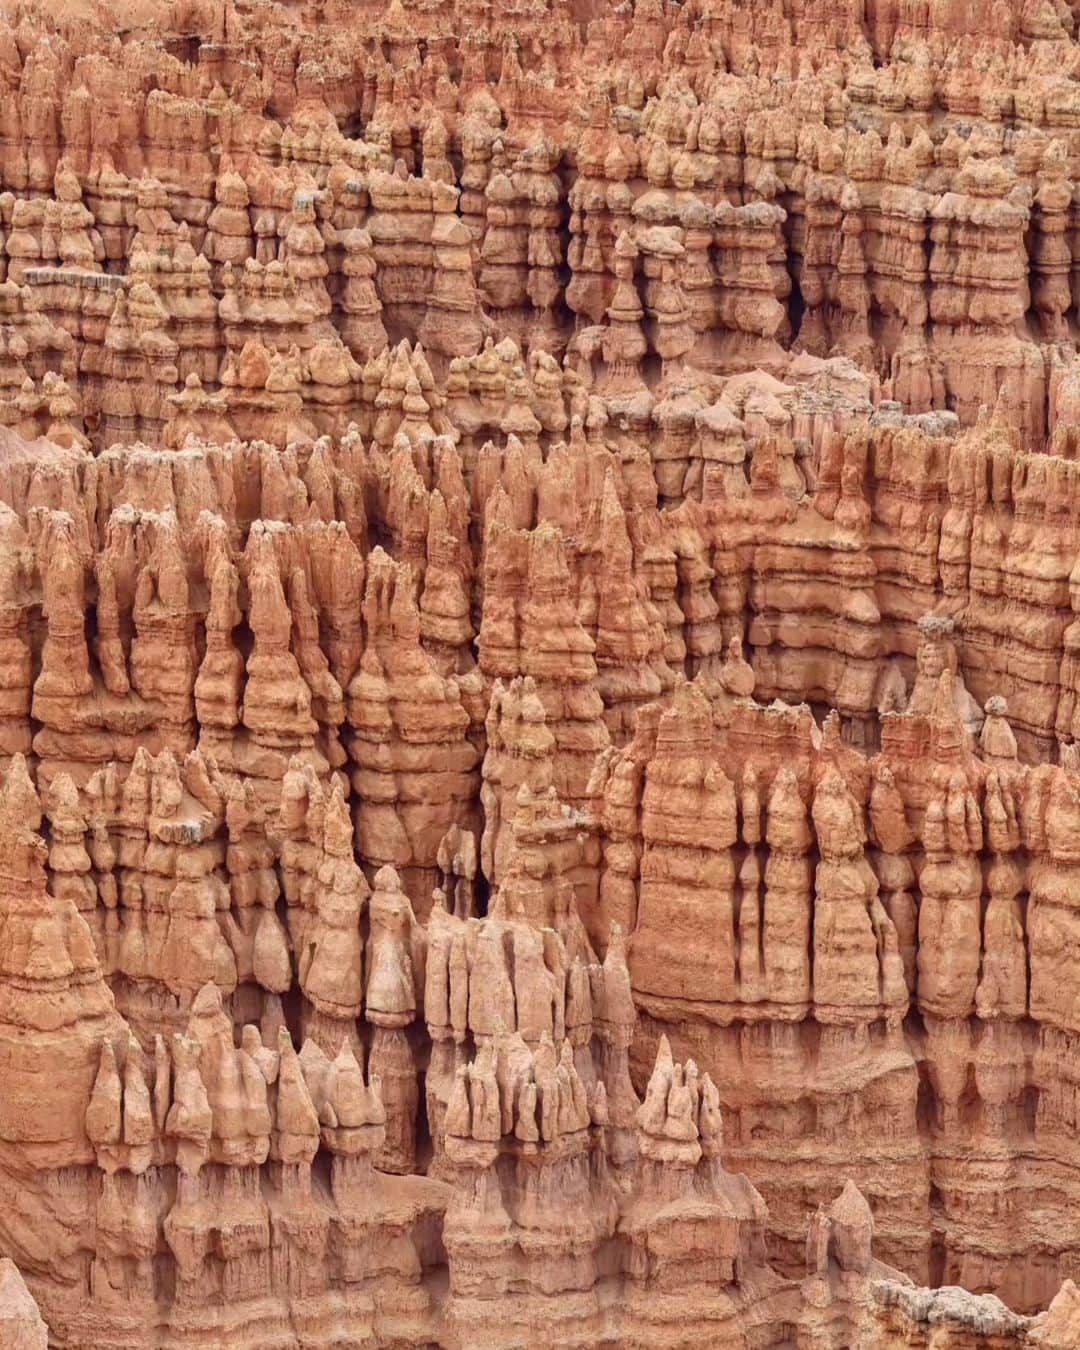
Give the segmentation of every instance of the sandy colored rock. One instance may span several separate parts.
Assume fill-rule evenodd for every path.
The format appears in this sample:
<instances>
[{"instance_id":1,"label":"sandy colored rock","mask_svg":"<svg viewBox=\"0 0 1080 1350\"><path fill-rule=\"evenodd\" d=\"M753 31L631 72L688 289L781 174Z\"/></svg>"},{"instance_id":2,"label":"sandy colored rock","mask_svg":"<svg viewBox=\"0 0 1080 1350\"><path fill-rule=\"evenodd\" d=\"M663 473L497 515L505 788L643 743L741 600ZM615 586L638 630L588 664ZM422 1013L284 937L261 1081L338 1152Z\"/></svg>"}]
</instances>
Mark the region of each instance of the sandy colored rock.
<instances>
[{"instance_id":1,"label":"sandy colored rock","mask_svg":"<svg viewBox=\"0 0 1080 1350\"><path fill-rule=\"evenodd\" d=\"M15 1265L8 1258L4 1258L0 1267L0 1332L3 1336L4 1344L12 1350L43 1350L47 1345L47 1330L35 1303Z\"/></svg>"},{"instance_id":2,"label":"sandy colored rock","mask_svg":"<svg viewBox=\"0 0 1080 1350\"><path fill-rule=\"evenodd\" d=\"M0 9L0 1343L121 1347L550 1346L1059 1349L1078 1344L1076 1186L1080 824L1080 60L1074 7L1053 3L683 4L246 3L241 0L23 0Z\"/></svg>"}]
</instances>

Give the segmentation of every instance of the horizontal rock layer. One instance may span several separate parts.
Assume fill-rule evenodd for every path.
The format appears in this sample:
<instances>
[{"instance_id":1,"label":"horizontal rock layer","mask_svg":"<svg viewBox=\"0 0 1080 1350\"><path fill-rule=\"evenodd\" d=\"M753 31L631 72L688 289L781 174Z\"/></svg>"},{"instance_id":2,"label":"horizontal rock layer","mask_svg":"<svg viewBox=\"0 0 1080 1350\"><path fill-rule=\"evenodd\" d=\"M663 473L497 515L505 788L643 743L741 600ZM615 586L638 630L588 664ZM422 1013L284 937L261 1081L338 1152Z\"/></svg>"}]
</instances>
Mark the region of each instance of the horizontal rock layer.
<instances>
[{"instance_id":1,"label":"horizontal rock layer","mask_svg":"<svg viewBox=\"0 0 1080 1350\"><path fill-rule=\"evenodd\" d=\"M1066 1347L1080 1338L1076 1169L1080 825L1079 45L1069 5L729 5L473 4L112 0L51 9L26 3L0 19L0 769L0 1340L15 1347L150 1347L546 1346Z\"/></svg>"}]
</instances>

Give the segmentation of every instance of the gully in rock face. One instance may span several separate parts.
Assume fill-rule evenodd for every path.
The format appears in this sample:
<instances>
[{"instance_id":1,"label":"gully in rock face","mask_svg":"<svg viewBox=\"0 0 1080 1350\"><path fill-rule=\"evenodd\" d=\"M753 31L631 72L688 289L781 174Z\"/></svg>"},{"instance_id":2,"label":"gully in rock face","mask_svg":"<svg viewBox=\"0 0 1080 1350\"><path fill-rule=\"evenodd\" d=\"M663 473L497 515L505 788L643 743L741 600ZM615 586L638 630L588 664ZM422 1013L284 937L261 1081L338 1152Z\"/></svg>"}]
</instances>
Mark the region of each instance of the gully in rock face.
<instances>
[{"instance_id":1,"label":"gully in rock face","mask_svg":"<svg viewBox=\"0 0 1080 1350\"><path fill-rule=\"evenodd\" d=\"M909 7L544 0L544 4L221 0L6 0L0 21L0 1344L13 1350L394 1347L503 1350L529 1343L664 1350L691 1345L1062 1350L1080 1343L1076 1209L1080 812L1080 369L1078 365L1080 33L1070 8L990 1Z\"/></svg>"}]
</instances>

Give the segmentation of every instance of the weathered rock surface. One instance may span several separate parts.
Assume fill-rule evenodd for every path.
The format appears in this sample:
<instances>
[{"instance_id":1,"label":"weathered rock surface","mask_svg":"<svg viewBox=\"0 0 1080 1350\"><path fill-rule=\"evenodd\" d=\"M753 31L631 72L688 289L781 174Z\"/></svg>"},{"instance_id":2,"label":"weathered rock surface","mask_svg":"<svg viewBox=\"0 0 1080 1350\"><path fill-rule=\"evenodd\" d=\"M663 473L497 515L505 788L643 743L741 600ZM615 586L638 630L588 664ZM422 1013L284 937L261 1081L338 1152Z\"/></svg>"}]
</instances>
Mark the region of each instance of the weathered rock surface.
<instances>
[{"instance_id":1,"label":"weathered rock surface","mask_svg":"<svg viewBox=\"0 0 1080 1350\"><path fill-rule=\"evenodd\" d=\"M21 1L0 15L0 1347L288 1348L585 1346L1058 1350L1080 1345L1077 1104L1080 1069L1080 21L1072 4L568 3Z\"/></svg>"}]
</instances>

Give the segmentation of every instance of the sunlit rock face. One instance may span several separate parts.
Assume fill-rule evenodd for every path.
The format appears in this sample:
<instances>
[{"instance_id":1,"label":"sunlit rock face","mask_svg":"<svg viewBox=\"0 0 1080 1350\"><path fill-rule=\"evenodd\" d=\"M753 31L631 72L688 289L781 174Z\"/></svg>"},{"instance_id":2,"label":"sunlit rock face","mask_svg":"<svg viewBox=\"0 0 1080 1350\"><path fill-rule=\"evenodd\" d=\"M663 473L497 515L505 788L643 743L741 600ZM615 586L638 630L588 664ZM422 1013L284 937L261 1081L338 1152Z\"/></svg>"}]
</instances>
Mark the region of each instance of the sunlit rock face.
<instances>
[{"instance_id":1,"label":"sunlit rock face","mask_svg":"<svg viewBox=\"0 0 1080 1350\"><path fill-rule=\"evenodd\" d=\"M0 15L0 1336L3 1350L254 1350L760 1347L764 1350L1069 1350L1079 1344L1080 773L1080 34L1069 5L740 3L153 0L27 0Z\"/></svg>"}]
</instances>

